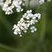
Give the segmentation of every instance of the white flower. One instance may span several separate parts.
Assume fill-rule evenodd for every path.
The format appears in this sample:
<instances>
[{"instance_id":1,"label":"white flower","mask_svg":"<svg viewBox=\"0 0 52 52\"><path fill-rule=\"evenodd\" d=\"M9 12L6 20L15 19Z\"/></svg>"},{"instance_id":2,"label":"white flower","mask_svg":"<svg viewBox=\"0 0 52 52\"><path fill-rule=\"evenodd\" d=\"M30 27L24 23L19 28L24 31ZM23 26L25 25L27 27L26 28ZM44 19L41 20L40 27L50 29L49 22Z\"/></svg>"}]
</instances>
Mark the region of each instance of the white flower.
<instances>
[{"instance_id":1,"label":"white flower","mask_svg":"<svg viewBox=\"0 0 52 52\"><path fill-rule=\"evenodd\" d=\"M43 0L39 0L39 3L42 4L46 1Z\"/></svg>"},{"instance_id":2,"label":"white flower","mask_svg":"<svg viewBox=\"0 0 52 52\"><path fill-rule=\"evenodd\" d=\"M32 10L27 10L26 14L25 12L24 14L20 20L19 22L18 20L17 26L15 23L13 27L14 33L14 34L18 35L19 34L21 38L22 36L23 31L25 34L29 28L30 28L30 29L32 33L38 30L36 29L38 28L35 28L34 24L40 19L41 15L40 13L32 14ZM37 18L39 19L36 19Z\"/></svg>"},{"instance_id":3,"label":"white flower","mask_svg":"<svg viewBox=\"0 0 52 52\"><path fill-rule=\"evenodd\" d=\"M22 35L19 36L22 37Z\"/></svg>"},{"instance_id":4,"label":"white flower","mask_svg":"<svg viewBox=\"0 0 52 52\"><path fill-rule=\"evenodd\" d=\"M30 23L31 25L36 23L35 20L31 20Z\"/></svg>"},{"instance_id":5,"label":"white flower","mask_svg":"<svg viewBox=\"0 0 52 52\"><path fill-rule=\"evenodd\" d=\"M34 13L34 17L38 18L39 20L41 17L40 18L41 14L40 13L36 13L35 15Z\"/></svg>"},{"instance_id":6,"label":"white flower","mask_svg":"<svg viewBox=\"0 0 52 52\"><path fill-rule=\"evenodd\" d=\"M30 26L30 29L32 33L36 31L37 31L37 27L36 29L33 25L31 28Z\"/></svg>"},{"instance_id":7,"label":"white flower","mask_svg":"<svg viewBox=\"0 0 52 52\"><path fill-rule=\"evenodd\" d=\"M2 8L2 10L6 13L4 14L8 14L8 15L13 13L13 9L16 8L16 11L19 12L23 11L23 10L22 6L21 8L22 4L25 4L21 1L23 0L12 0L14 1L10 0L6 0L4 3L2 0L3 5L0 4Z\"/></svg>"}]
</instances>

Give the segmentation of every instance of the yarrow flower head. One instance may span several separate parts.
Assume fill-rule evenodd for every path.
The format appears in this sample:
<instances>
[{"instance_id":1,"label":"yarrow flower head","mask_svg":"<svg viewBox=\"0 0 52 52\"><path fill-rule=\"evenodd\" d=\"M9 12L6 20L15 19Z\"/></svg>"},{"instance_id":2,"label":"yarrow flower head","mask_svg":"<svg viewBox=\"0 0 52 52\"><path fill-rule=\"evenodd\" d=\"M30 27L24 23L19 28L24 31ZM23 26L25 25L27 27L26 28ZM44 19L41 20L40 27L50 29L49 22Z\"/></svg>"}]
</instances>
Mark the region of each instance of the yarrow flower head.
<instances>
[{"instance_id":1,"label":"yarrow flower head","mask_svg":"<svg viewBox=\"0 0 52 52\"><path fill-rule=\"evenodd\" d=\"M11 29L15 31L13 33L16 35L20 35L21 38L22 36L23 31L25 34L29 28L30 28L30 29L32 33L36 31L37 31L37 27L36 29L34 25L37 21L38 23L38 21L41 17L41 14L40 13L32 14L32 10L27 10L26 14L25 12L24 14L20 20L20 22L19 20L17 24L14 24L13 28Z\"/></svg>"},{"instance_id":2,"label":"yarrow flower head","mask_svg":"<svg viewBox=\"0 0 52 52\"><path fill-rule=\"evenodd\" d=\"M46 1L44 0L39 0L39 3L42 4Z\"/></svg>"},{"instance_id":3,"label":"yarrow flower head","mask_svg":"<svg viewBox=\"0 0 52 52\"><path fill-rule=\"evenodd\" d=\"M22 5L25 6L22 4L25 4L21 1L23 0L6 0L4 3L2 0L2 4L0 4L2 8L2 10L6 13L4 14L8 14L8 15L13 13L13 8L16 8L16 11L19 12L23 11L23 8L21 7Z\"/></svg>"}]
</instances>

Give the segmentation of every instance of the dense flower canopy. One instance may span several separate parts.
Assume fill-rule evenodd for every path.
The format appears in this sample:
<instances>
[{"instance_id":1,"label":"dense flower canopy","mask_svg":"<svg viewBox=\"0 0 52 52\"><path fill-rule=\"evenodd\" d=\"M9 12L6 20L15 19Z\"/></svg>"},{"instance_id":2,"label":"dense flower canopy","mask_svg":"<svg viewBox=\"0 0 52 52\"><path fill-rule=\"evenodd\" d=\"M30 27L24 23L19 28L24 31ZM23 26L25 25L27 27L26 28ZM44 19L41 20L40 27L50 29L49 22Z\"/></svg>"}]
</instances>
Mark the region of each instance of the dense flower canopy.
<instances>
[{"instance_id":1,"label":"dense flower canopy","mask_svg":"<svg viewBox=\"0 0 52 52\"><path fill-rule=\"evenodd\" d=\"M22 1L23 0L12 0L14 1L10 0L6 0L5 2L1 1L0 6L1 4L2 10L6 13L4 14L8 14L8 15L13 13L13 9L16 8L16 11L19 12L23 11L23 8L20 7L25 5L24 4Z\"/></svg>"},{"instance_id":2,"label":"dense flower canopy","mask_svg":"<svg viewBox=\"0 0 52 52\"><path fill-rule=\"evenodd\" d=\"M16 35L20 34L18 35L22 36L22 31L26 33L29 27L30 27L30 29L32 33L38 29L34 27L36 26L33 26L33 23L34 25L37 21L38 23L38 21L41 17L41 14L40 13L32 14L32 10L27 10L26 14L25 12L24 14L20 20L19 22L18 20L17 26L15 23L13 27L14 33Z\"/></svg>"}]
</instances>

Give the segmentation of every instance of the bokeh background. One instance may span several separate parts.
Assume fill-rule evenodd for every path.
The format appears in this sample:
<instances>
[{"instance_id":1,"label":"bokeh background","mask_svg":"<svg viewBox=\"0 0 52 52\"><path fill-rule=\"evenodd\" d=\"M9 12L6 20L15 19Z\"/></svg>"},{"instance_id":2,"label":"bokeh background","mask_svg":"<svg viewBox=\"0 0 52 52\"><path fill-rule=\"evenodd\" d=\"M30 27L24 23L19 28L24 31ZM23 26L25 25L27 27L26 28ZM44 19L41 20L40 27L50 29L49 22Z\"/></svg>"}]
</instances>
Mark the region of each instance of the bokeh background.
<instances>
[{"instance_id":1,"label":"bokeh background","mask_svg":"<svg viewBox=\"0 0 52 52\"><path fill-rule=\"evenodd\" d=\"M30 0L26 0L27 2L25 3L27 3L25 8L24 6L24 11L19 13L17 13L14 9L14 13L13 14L8 16L9 15L5 15L5 14L2 10L0 6L0 52L52 52L52 0L51 2L47 2L46 0L44 1L46 2L40 5L38 2L38 0L31 0L31 2L28 1ZM31 33L29 29L28 32L25 34L22 35L24 36L20 38L19 36L15 36L13 33L12 29L13 25L19 21L21 17L28 9L32 9L33 11L33 13L39 13L37 12L41 13L42 17L41 15L41 18L37 24L36 22L36 25L34 26L36 26L38 30L36 32L32 33ZM32 4L33 2L33 6Z\"/></svg>"}]
</instances>

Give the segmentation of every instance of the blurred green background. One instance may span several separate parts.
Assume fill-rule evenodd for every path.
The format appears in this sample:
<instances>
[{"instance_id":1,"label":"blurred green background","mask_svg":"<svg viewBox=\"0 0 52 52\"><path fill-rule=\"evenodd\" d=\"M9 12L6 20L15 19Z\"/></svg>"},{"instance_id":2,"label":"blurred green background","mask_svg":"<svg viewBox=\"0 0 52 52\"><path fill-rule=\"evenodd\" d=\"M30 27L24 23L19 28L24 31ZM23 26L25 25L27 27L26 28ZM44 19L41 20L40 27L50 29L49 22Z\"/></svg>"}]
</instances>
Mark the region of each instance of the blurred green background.
<instances>
[{"instance_id":1,"label":"blurred green background","mask_svg":"<svg viewBox=\"0 0 52 52\"><path fill-rule=\"evenodd\" d=\"M52 52L52 1L50 2L45 2L44 4L40 5L37 6L33 8L29 7L24 7L24 11L20 13L16 13L16 11L11 15L7 16L9 15L5 15L5 14L2 10L0 6L0 52ZM38 12L42 14L41 18L37 24L36 22L36 25L34 26L36 26L38 30L36 32L32 33L31 33L29 29L28 32L25 34L24 32L23 37L20 38L19 36L15 36L13 33L12 29L13 25L17 23L17 21L19 21L21 17L27 10L28 9L32 9L33 11L33 13L38 13Z\"/></svg>"}]
</instances>

